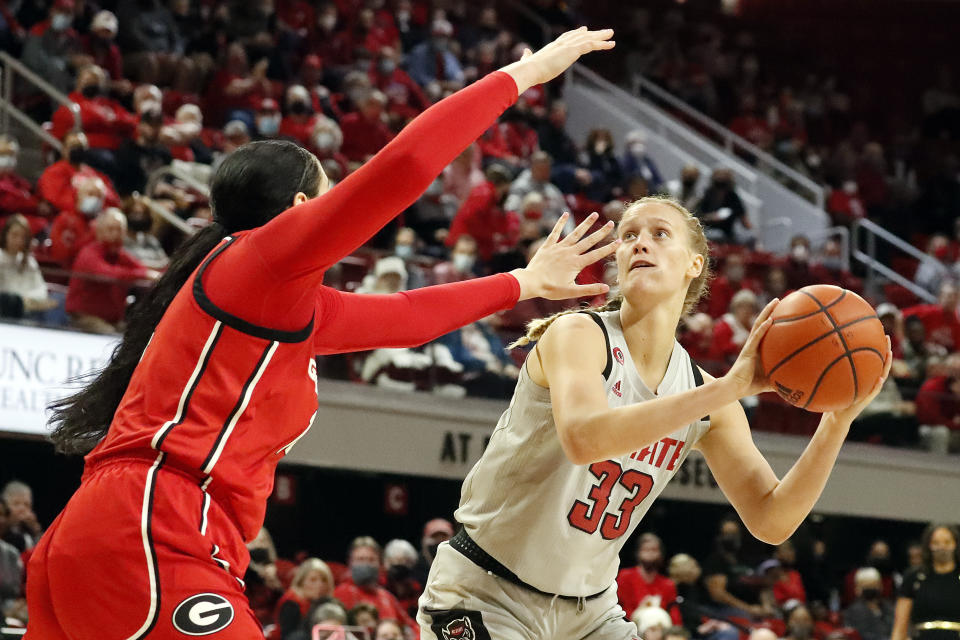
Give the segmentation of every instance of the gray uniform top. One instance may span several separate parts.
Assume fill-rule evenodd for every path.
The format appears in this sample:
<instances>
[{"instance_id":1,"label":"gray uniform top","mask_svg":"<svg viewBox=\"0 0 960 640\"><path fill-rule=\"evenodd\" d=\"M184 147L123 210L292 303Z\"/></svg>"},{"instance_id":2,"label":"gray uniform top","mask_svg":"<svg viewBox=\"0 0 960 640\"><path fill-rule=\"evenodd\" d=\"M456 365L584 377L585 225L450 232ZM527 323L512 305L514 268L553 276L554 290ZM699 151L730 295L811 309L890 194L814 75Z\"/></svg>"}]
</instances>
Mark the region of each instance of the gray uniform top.
<instances>
[{"instance_id":1,"label":"gray uniform top","mask_svg":"<svg viewBox=\"0 0 960 640\"><path fill-rule=\"evenodd\" d=\"M708 417L686 425L660 441L623 457L580 466L571 463L562 449L553 419L549 390L533 383L523 366L512 401L499 420L483 455L465 479L456 518L480 547L530 585L544 592L573 596L586 596L601 592L614 582L619 566L619 551L696 442L709 428ZM643 383L626 345L618 311L590 314L606 332L609 351L604 383L610 408L625 406L657 397ZM675 341L666 373L656 392L662 397L688 390L703 382L685 350Z\"/></svg>"}]
</instances>

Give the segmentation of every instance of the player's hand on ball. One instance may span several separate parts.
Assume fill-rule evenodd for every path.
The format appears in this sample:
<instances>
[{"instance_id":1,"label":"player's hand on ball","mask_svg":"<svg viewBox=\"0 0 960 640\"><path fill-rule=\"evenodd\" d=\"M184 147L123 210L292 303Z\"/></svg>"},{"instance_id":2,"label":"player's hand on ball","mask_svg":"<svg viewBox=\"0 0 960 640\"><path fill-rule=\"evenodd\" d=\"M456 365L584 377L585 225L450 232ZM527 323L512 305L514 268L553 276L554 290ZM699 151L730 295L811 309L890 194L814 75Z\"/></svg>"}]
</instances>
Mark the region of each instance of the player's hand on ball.
<instances>
[{"instance_id":1,"label":"player's hand on ball","mask_svg":"<svg viewBox=\"0 0 960 640\"><path fill-rule=\"evenodd\" d=\"M884 359L882 374L873 387L866 395L862 395L845 409L825 413L824 416L832 419L839 424L845 427L849 427L856 418L873 400L879 393L890 372L893 359L892 349L889 336L887 336L887 349Z\"/></svg>"},{"instance_id":2,"label":"player's hand on ball","mask_svg":"<svg viewBox=\"0 0 960 640\"><path fill-rule=\"evenodd\" d=\"M592 51L611 49L615 46L615 42L609 39L613 36L613 29L590 31L585 26L575 30L566 32L536 52L526 51L520 60L504 67L502 71L512 76L518 87L518 93L522 93L531 87L551 80L562 73L582 56Z\"/></svg>"},{"instance_id":3,"label":"player's hand on ball","mask_svg":"<svg viewBox=\"0 0 960 640\"><path fill-rule=\"evenodd\" d=\"M736 390L737 398L755 395L772 389L771 384L763 372L758 351L761 340L769 329L773 322L770 317L779 302L779 298L774 298L762 311L755 321L751 331L741 350L737 359L724 378L730 381Z\"/></svg>"},{"instance_id":4,"label":"player's hand on ball","mask_svg":"<svg viewBox=\"0 0 960 640\"><path fill-rule=\"evenodd\" d=\"M570 214L564 213L531 260L526 268L510 272L517 278L521 288L520 300L536 297L541 297L554 300L591 296L604 295L609 291L608 285L601 283L580 285L575 282L577 276L586 266L610 256L616 251L619 241L610 242L597 247L600 242L609 237L614 225L611 221L590 235L586 234L598 217L597 213L590 214L573 232L561 239L562 230Z\"/></svg>"}]
</instances>

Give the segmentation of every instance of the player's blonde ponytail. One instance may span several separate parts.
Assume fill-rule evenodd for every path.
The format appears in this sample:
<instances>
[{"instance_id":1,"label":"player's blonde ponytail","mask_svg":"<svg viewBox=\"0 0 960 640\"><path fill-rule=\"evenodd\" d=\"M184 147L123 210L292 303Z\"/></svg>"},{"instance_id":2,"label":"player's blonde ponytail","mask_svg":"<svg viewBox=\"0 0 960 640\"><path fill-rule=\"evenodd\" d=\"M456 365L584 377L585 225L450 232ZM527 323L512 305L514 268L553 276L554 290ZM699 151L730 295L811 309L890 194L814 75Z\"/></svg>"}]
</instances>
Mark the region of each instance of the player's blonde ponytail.
<instances>
[{"instance_id":1,"label":"player's blonde ponytail","mask_svg":"<svg viewBox=\"0 0 960 640\"><path fill-rule=\"evenodd\" d=\"M696 253L703 255L705 259L703 268L698 276L691 281L685 296L683 312L688 313L693 311L703 296L707 293L712 273L709 262L709 245L699 219L674 199L662 196L648 196L632 202L624 211L621 217L621 222L636 211L641 206L647 204L660 204L669 206L682 215L686 223L691 249ZM605 305L590 307L568 309L544 318L534 319L527 324L525 335L508 345L508 349L525 346L539 340L553 322L560 316L587 311L600 312L620 309L624 298L621 294L615 294Z\"/></svg>"}]
</instances>

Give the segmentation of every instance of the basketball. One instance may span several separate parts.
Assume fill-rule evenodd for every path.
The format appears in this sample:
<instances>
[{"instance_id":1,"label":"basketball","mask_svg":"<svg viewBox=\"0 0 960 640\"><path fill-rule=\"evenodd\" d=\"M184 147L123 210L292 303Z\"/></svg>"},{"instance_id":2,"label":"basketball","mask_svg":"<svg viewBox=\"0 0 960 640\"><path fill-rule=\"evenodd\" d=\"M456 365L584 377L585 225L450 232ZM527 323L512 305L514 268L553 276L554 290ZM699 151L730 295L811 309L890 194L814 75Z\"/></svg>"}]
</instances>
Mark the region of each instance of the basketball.
<instances>
[{"instance_id":1,"label":"basketball","mask_svg":"<svg viewBox=\"0 0 960 640\"><path fill-rule=\"evenodd\" d=\"M869 392L882 374L887 343L882 325L872 306L854 292L832 285L812 285L791 293L780 302L772 314L773 322L760 344L760 354L763 370L780 396L792 405L814 412L824 412L842 409Z\"/></svg>"}]
</instances>

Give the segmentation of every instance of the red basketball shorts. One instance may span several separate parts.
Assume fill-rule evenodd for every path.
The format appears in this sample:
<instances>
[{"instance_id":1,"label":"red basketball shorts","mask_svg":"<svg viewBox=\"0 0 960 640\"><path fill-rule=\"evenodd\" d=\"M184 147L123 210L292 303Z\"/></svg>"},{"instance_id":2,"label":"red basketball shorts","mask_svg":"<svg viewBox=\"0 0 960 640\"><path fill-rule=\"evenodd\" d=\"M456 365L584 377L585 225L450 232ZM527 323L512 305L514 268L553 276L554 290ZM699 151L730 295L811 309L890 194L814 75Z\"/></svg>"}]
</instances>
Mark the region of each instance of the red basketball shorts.
<instances>
[{"instance_id":1,"label":"red basketball shorts","mask_svg":"<svg viewBox=\"0 0 960 640\"><path fill-rule=\"evenodd\" d=\"M79 489L40 541L28 564L27 597L29 620L25 640L160 640L207 636L215 640L263 639L261 628L248 605L238 571L245 569L249 557L236 528L194 478L164 464L164 453L154 460L116 459L87 472Z\"/></svg>"}]
</instances>

